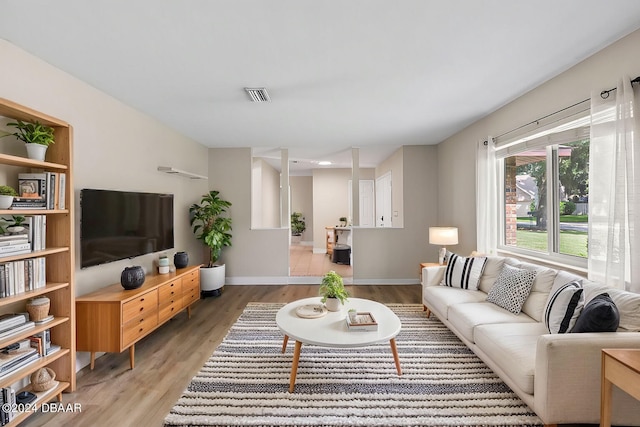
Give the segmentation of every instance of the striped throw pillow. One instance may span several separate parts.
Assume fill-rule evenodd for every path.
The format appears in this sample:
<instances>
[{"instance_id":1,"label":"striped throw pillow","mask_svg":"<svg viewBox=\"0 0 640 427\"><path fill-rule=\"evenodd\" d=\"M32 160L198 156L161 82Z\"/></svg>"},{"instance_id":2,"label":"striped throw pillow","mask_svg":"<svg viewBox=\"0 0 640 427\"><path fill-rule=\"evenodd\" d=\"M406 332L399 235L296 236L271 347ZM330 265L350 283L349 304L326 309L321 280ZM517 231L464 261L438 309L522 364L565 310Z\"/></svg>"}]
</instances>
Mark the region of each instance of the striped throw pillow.
<instances>
[{"instance_id":1,"label":"striped throw pillow","mask_svg":"<svg viewBox=\"0 0 640 427\"><path fill-rule=\"evenodd\" d=\"M563 285L550 295L545 311L545 323L550 333L569 333L574 326L584 306L584 296L583 289L579 281L572 281Z\"/></svg>"},{"instance_id":2,"label":"striped throw pillow","mask_svg":"<svg viewBox=\"0 0 640 427\"><path fill-rule=\"evenodd\" d=\"M463 257L449 252L447 255L447 264L444 277L440 285L471 290L477 290L480 278L483 272L487 259L486 257Z\"/></svg>"}]
</instances>

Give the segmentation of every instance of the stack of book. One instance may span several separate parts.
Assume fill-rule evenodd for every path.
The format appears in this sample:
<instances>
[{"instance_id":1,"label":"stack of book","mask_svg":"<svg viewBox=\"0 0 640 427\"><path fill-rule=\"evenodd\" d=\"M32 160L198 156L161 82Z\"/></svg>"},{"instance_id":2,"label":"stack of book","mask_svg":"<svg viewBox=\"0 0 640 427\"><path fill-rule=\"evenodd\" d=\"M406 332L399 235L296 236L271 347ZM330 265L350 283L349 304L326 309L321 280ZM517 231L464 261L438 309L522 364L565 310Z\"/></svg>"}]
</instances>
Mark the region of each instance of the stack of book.
<instances>
[{"instance_id":1,"label":"stack of book","mask_svg":"<svg viewBox=\"0 0 640 427\"><path fill-rule=\"evenodd\" d=\"M11 409L16 408L16 394L14 389L10 387L5 387L0 390L0 425L4 426L14 419L16 413Z\"/></svg>"},{"instance_id":2,"label":"stack of book","mask_svg":"<svg viewBox=\"0 0 640 427\"><path fill-rule=\"evenodd\" d=\"M0 351L0 377L5 376L40 358L40 355L37 349L31 346L31 342L28 338L17 342L13 345L5 348Z\"/></svg>"},{"instance_id":3,"label":"stack of book","mask_svg":"<svg viewBox=\"0 0 640 427\"><path fill-rule=\"evenodd\" d=\"M31 245L28 234L15 234L13 235L0 235L0 257L22 254L31 252Z\"/></svg>"},{"instance_id":4,"label":"stack of book","mask_svg":"<svg viewBox=\"0 0 640 427\"><path fill-rule=\"evenodd\" d=\"M12 209L65 209L65 197L66 173L46 172L39 173L20 173L18 176L18 192L19 196L14 198Z\"/></svg>"},{"instance_id":5,"label":"stack of book","mask_svg":"<svg viewBox=\"0 0 640 427\"><path fill-rule=\"evenodd\" d=\"M18 334L24 331L35 327L35 323L29 320L29 316L28 313L8 313L0 316L0 339L5 339Z\"/></svg>"},{"instance_id":6,"label":"stack of book","mask_svg":"<svg viewBox=\"0 0 640 427\"><path fill-rule=\"evenodd\" d=\"M43 357L54 353L59 350L60 350L61 346L51 343L51 337L50 330L48 329L29 337L32 347L37 350L38 354Z\"/></svg>"},{"instance_id":7,"label":"stack of book","mask_svg":"<svg viewBox=\"0 0 640 427\"><path fill-rule=\"evenodd\" d=\"M38 257L24 260L13 261L13 262L0 263L0 297L6 297L33 290L46 287L46 257Z\"/></svg>"}]
</instances>

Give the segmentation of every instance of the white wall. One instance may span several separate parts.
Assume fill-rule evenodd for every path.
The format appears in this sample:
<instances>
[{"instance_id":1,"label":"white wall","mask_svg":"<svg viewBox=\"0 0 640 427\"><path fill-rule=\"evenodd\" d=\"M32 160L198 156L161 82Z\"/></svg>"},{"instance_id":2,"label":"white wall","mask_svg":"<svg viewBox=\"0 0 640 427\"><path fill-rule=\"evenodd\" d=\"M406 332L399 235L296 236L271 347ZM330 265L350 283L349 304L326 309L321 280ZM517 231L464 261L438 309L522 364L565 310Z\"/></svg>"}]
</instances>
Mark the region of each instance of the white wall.
<instances>
[{"instance_id":1,"label":"white wall","mask_svg":"<svg viewBox=\"0 0 640 427\"><path fill-rule=\"evenodd\" d=\"M403 153L404 147L401 147L379 165L375 170L375 179L379 178L387 173L391 173L392 185L392 227L401 229L404 225L404 190Z\"/></svg>"},{"instance_id":2,"label":"white wall","mask_svg":"<svg viewBox=\"0 0 640 427\"><path fill-rule=\"evenodd\" d=\"M598 97L599 91L615 87L619 78L626 74L632 79L640 74L640 29L611 45L551 80L522 96L485 118L477 122L439 144L437 167L441 178L437 202L439 222L458 227L460 243L455 249L461 253L469 253L476 248L475 199L475 163L476 143L487 138L488 135L495 136L499 135L581 101L590 97L593 89Z\"/></svg>"},{"instance_id":3,"label":"white wall","mask_svg":"<svg viewBox=\"0 0 640 427\"><path fill-rule=\"evenodd\" d=\"M314 226L313 230L314 248L314 252L321 252L326 250L326 226L335 226L340 224L339 217L349 217L348 183L352 176L351 169L313 169L313 210Z\"/></svg>"},{"instance_id":4,"label":"white wall","mask_svg":"<svg viewBox=\"0 0 640 427\"><path fill-rule=\"evenodd\" d=\"M310 176L290 176L291 200L291 212L300 212L304 216L306 228L301 237L301 241L306 242L313 241L313 178Z\"/></svg>"}]
</instances>

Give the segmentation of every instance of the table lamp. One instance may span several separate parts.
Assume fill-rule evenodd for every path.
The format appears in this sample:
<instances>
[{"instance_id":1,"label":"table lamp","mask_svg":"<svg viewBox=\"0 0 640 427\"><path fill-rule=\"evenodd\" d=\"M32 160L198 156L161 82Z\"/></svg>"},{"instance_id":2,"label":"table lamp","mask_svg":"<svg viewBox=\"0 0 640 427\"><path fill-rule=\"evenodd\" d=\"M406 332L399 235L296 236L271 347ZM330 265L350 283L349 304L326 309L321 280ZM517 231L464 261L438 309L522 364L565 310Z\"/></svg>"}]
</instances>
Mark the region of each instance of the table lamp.
<instances>
[{"instance_id":1,"label":"table lamp","mask_svg":"<svg viewBox=\"0 0 640 427\"><path fill-rule=\"evenodd\" d=\"M444 264L446 253L446 245L454 245L458 244L458 227L429 227L429 243L436 245L443 245L439 252L439 256L438 261L440 265Z\"/></svg>"}]
</instances>

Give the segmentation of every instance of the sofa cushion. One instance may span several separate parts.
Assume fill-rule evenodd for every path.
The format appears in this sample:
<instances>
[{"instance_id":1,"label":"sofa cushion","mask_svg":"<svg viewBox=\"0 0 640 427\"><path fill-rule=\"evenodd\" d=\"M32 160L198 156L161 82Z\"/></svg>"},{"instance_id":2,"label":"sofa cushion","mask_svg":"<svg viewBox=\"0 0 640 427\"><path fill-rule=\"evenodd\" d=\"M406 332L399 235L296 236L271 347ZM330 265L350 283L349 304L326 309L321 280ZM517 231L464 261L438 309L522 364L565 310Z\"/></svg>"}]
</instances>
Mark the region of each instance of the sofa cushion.
<instances>
[{"instance_id":1,"label":"sofa cushion","mask_svg":"<svg viewBox=\"0 0 640 427\"><path fill-rule=\"evenodd\" d=\"M450 305L459 304L474 302L486 301L486 294L480 291L465 290L465 289L437 286L431 286L423 288L423 302L446 319L448 318L448 312Z\"/></svg>"},{"instance_id":2,"label":"sofa cushion","mask_svg":"<svg viewBox=\"0 0 640 427\"><path fill-rule=\"evenodd\" d=\"M474 342L474 328L479 325L488 324L517 323L534 323L535 321L527 315L523 313L516 315L490 302L479 302L475 303L456 304L449 306L448 315L448 320L459 334L470 342Z\"/></svg>"},{"instance_id":3,"label":"sofa cushion","mask_svg":"<svg viewBox=\"0 0 640 427\"><path fill-rule=\"evenodd\" d=\"M486 261L486 257L463 257L454 253L448 252L447 257L447 264L444 276L441 285L472 290L477 290L478 286L479 280L483 272Z\"/></svg>"},{"instance_id":4,"label":"sofa cushion","mask_svg":"<svg viewBox=\"0 0 640 427\"><path fill-rule=\"evenodd\" d=\"M588 302L596 296L604 292L608 293L615 304L619 312L620 318L619 331L640 332L640 294L630 292L619 289L608 287L600 283L584 280L583 287L585 291L585 301Z\"/></svg>"},{"instance_id":5,"label":"sofa cushion","mask_svg":"<svg viewBox=\"0 0 640 427\"><path fill-rule=\"evenodd\" d=\"M534 323L515 323L484 325L477 326L474 333L475 345L505 372L504 373L521 389L526 393L534 394L534 383L536 348L538 337L547 333L546 328L542 323L536 322Z\"/></svg>"},{"instance_id":6,"label":"sofa cushion","mask_svg":"<svg viewBox=\"0 0 640 427\"><path fill-rule=\"evenodd\" d=\"M480 279L478 288L484 292L488 294L494 284L502 269L505 262L505 258L496 256L488 256L485 265L483 273Z\"/></svg>"},{"instance_id":7,"label":"sofa cushion","mask_svg":"<svg viewBox=\"0 0 640 427\"><path fill-rule=\"evenodd\" d=\"M572 281L561 286L550 295L545 311L545 325L550 333L566 333L570 332L577 320L584 306L584 296L582 287L580 282L576 281Z\"/></svg>"},{"instance_id":8,"label":"sofa cushion","mask_svg":"<svg viewBox=\"0 0 640 427\"><path fill-rule=\"evenodd\" d=\"M502 270L495 283L488 295L486 300L508 310L515 314L519 314L525 301L529 295L536 273L530 270L520 269L508 265L504 265Z\"/></svg>"},{"instance_id":9,"label":"sofa cushion","mask_svg":"<svg viewBox=\"0 0 640 427\"><path fill-rule=\"evenodd\" d=\"M618 329L620 318L619 313L609 294L603 293L590 300L585 306L571 331L572 333L593 332L614 332Z\"/></svg>"}]
</instances>

